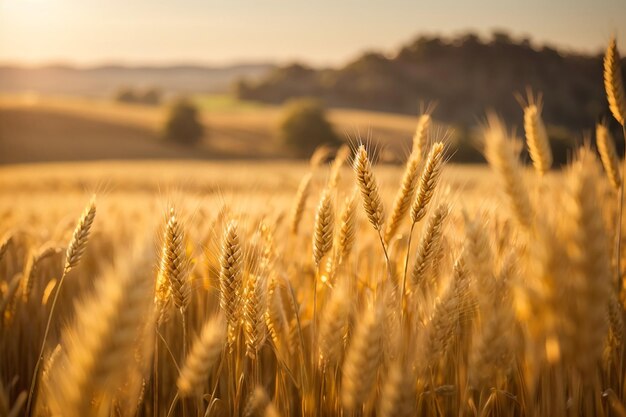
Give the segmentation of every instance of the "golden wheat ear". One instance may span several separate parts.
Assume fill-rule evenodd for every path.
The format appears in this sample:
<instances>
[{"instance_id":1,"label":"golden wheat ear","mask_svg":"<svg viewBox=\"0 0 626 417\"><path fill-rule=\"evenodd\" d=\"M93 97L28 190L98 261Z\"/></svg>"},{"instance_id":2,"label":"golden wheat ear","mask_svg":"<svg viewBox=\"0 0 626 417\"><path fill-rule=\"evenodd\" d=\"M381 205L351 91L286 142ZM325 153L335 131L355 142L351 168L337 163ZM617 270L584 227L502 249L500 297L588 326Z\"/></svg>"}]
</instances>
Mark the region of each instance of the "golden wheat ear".
<instances>
[{"instance_id":1,"label":"golden wheat ear","mask_svg":"<svg viewBox=\"0 0 626 417\"><path fill-rule=\"evenodd\" d=\"M201 393L207 381L210 372L214 365L218 362L221 353L226 343L226 326L222 319L219 317L210 320L205 323L199 337L193 344L190 352L186 359L176 383L181 397L186 397L196 393Z\"/></svg>"},{"instance_id":2,"label":"golden wheat ear","mask_svg":"<svg viewBox=\"0 0 626 417\"><path fill-rule=\"evenodd\" d=\"M494 114L490 113L487 118L487 124L484 131L485 156L489 164L499 175L504 186L504 189L509 198L514 216L523 227L527 228L531 228L535 217L534 208L531 203L525 184L522 167L519 161L519 150L517 146L517 139L508 133L502 121Z\"/></svg>"},{"instance_id":3,"label":"golden wheat ear","mask_svg":"<svg viewBox=\"0 0 626 417\"><path fill-rule=\"evenodd\" d=\"M415 415L416 401L415 377L410 370L411 367L399 359L395 359L390 365L385 379L382 385L378 401L377 416L384 417L407 417Z\"/></svg>"},{"instance_id":4,"label":"golden wheat ear","mask_svg":"<svg viewBox=\"0 0 626 417\"><path fill-rule=\"evenodd\" d=\"M441 172L441 168L443 163L444 151L444 146L442 142L435 143L430 151L419 180L419 185L411 207L411 219L414 224L418 222L425 216L428 204L434 194Z\"/></svg>"},{"instance_id":5,"label":"golden wheat ear","mask_svg":"<svg viewBox=\"0 0 626 417\"><path fill-rule=\"evenodd\" d=\"M354 245L356 233L356 212L358 191L354 190L346 199L344 205L340 218L340 222L339 229L336 240L336 251L339 257L339 263L348 257Z\"/></svg>"},{"instance_id":6,"label":"golden wheat ear","mask_svg":"<svg viewBox=\"0 0 626 417\"><path fill-rule=\"evenodd\" d=\"M348 145L344 144L338 150L331 166L330 174L328 182L328 187L335 190L338 185L340 178L341 169L348 159L351 153L351 149Z\"/></svg>"},{"instance_id":7,"label":"golden wheat ear","mask_svg":"<svg viewBox=\"0 0 626 417\"><path fill-rule=\"evenodd\" d=\"M378 187L365 147L362 145L358 148L354 163L354 170L356 174L358 185L360 189L363 201L363 205L369 220L376 231L381 231L384 220L384 209L382 200L379 192Z\"/></svg>"},{"instance_id":8,"label":"golden wheat ear","mask_svg":"<svg viewBox=\"0 0 626 417\"><path fill-rule=\"evenodd\" d=\"M263 275L257 274L248 274L244 296L243 317L243 327L246 349L246 355L251 359L257 359L258 353L265 342L267 335L267 327L265 319L265 314L267 306L267 284Z\"/></svg>"},{"instance_id":9,"label":"golden wheat ear","mask_svg":"<svg viewBox=\"0 0 626 417\"><path fill-rule=\"evenodd\" d=\"M344 362L342 369L341 403L345 410L349 412L359 409L367 399L376 384L378 371L383 351L382 345L383 329L382 323L383 319L383 306L370 306L364 313L358 323Z\"/></svg>"},{"instance_id":10,"label":"golden wheat ear","mask_svg":"<svg viewBox=\"0 0 626 417\"><path fill-rule=\"evenodd\" d=\"M302 179L299 185L293 205L291 210L291 214L290 229L294 235L298 233L299 226L302 218L308 197L310 193L312 176L312 172L308 172Z\"/></svg>"},{"instance_id":11,"label":"golden wheat ear","mask_svg":"<svg viewBox=\"0 0 626 417\"><path fill-rule=\"evenodd\" d=\"M322 314L318 339L318 352L320 365L324 368L330 366L334 366L340 363L344 353L344 339L347 332L351 311L350 297L345 284L341 284L334 288L329 300Z\"/></svg>"},{"instance_id":12,"label":"golden wheat ear","mask_svg":"<svg viewBox=\"0 0 626 417\"><path fill-rule=\"evenodd\" d=\"M172 207L170 214L165 230L160 272L165 280L169 285L170 294L175 305L180 311L185 311L189 305L191 294L191 286L188 277L188 262L185 247L185 240L184 231L178 219L174 209Z\"/></svg>"},{"instance_id":13,"label":"golden wheat ear","mask_svg":"<svg viewBox=\"0 0 626 417\"><path fill-rule=\"evenodd\" d=\"M401 182L400 186L395 197L390 217L385 230L385 241L388 242L393 238L410 207L412 199L414 195L416 186L419 176L419 172L420 160L419 153L414 151L409 157L407 161L405 170Z\"/></svg>"},{"instance_id":14,"label":"golden wheat ear","mask_svg":"<svg viewBox=\"0 0 626 417\"><path fill-rule=\"evenodd\" d=\"M612 37L605 53L604 60L604 82L606 94L610 109L613 116L622 126L625 126L626 114L626 94L624 88L619 54L615 37Z\"/></svg>"},{"instance_id":15,"label":"golden wheat ear","mask_svg":"<svg viewBox=\"0 0 626 417\"><path fill-rule=\"evenodd\" d=\"M529 104L524 107L524 126L528 150L535 170L542 176L550 170L552 163L552 153L546 128L541 116L542 107L540 98L535 104L529 97Z\"/></svg>"},{"instance_id":16,"label":"golden wheat ear","mask_svg":"<svg viewBox=\"0 0 626 417\"><path fill-rule=\"evenodd\" d=\"M605 123L599 123L596 127L596 143L598 151L600 155L603 166L609 180L613 188L618 191L621 186L621 175L619 165L619 158L616 149L614 140Z\"/></svg>"},{"instance_id":17,"label":"golden wheat ear","mask_svg":"<svg viewBox=\"0 0 626 417\"><path fill-rule=\"evenodd\" d=\"M64 268L64 273L66 274L78 264L82 256L87 244L90 232L96 213L96 203L95 196L93 196L88 206L84 211L80 218L78 223L74 231L66 252L66 260Z\"/></svg>"},{"instance_id":18,"label":"golden wheat ear","mask_svg":"<svg viewBox=\"0 0 626 417\"><path fill-rule=\"evenodd\" d=\"M263 387L259 386L254 389L247 402L243 413L243 417L279 417L280 415L274 404L271 400L266 390Z\"/></svg>"},{"instance_id":19,"label":"golden wheat ear","mask_svg":"<svg viewBox=\"0 0 626 417\"><path fill-rule=\"evenodd\" d=\"M329 191L325 190L322 194L316 214L315 220L313 242L313 259L314 263L318 268L323 257L329 252L332 247L333 242L334 224L334 209L331 196Z\"/></svg>"},{"instance_id":20,"label":"golden wheat ear","mask_svg":"<svg viewBox=\"0 0 626 417\"><path fill-rule=\"evenodd\" d=\"M428 146L429 135L432 122L431 114L423 114L419 117L417 125L416 130L413 137L413 144L412 153L414 153L419 160L422 158Z\"/></svg>"},{"instance_id":21,"label":"golden wheat ear","mask_svg":"<svg viewBox=\"0 0 626 417\"><path fill-rule=\"evenodd\" d=\"M430 262L434 256L440 242L443 231L443 227L444 221L448 214L449 208L447 204L443 203L434 211L428 222L418 248L417 254L417 258L415 262L411 277L413 285L417 287L426 285L426 277L431 266Z\"/></svg>"},{"instance_id":22,"label":"golden wheat ear","mask_svg":"<svg viewBox=\"0 0 626 417\"><path fill-rule=\"evenodd\" d=\"M238 231L238 226L236 221L230 221L224 231L220 259L220 274L219 278L220 288L220 306L225 315L229 334L229 345L234 342L235 333L239 327L239 313L240 302L239 298L242 294L243 290L243 255L240 243Z\"/></svg>"}]
</instances>

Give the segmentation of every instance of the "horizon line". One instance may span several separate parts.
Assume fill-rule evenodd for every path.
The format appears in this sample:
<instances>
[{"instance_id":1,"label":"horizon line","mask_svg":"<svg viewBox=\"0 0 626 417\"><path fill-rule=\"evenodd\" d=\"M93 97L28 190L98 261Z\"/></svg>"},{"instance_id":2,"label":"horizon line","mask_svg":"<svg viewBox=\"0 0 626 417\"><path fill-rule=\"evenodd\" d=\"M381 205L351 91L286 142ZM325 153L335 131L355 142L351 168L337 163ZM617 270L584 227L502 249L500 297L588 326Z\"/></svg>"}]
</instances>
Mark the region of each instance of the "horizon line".
<instances>
[{"instance_id":1,"label":"horizon line","mask_svg":"<svg viewBox=\"0 0 626 417\"><path fill-rule=\"evenodd\" d=\"M538 41L523 33L512 33L502 28L493 28L487 32L472 30L461 31L445 35L437 32L425 32L419 33L408 40L389 50L378 47L362 48L340 60L322 60L318 62L304 57L270 58L229 58L219 61L211 61L194 58L175 58L171 60L140 59L126 58L108 58L82 61L70 58L26 59L0 59L0 67L12 67L20 69L38 69L56 67L65 67L70 69L87 70L107 67L136 68L163 68L178 67L225 68L250 65L286 66L295 64L299 64L315 69L327 69L340 68L352 62L365 54L374 53L389 57L395 56L405 47L422 37L431 38L438 38L446 42L457 40L467 35L475 35L483 43L489 44L493 39L494 34L505 33L516 45L528 39L532 49L539 51L545 48L551 48L557 50L560 54L567 55L596 56L604 54L605 48L601 46L594 48L578 48L566 45L561 45L548 41Z\"/></svg>"}]
</instances>

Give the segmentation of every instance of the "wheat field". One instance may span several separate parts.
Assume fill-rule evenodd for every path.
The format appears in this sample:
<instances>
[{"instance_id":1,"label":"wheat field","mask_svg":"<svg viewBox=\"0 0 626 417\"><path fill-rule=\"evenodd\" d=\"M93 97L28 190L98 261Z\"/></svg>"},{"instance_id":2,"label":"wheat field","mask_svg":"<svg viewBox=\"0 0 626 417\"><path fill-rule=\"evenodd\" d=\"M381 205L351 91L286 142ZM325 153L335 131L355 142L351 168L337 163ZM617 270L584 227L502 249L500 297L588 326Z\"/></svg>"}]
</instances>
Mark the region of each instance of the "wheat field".
<instances>
[{"instance_id":1,"label":"wheat field","mask_svg":"<svg viewBox=\"0 0 626 417\"><path fill-rule=\"evenodd\" d=\"M623 181L614 138L605 123L596 127L597 150L586 144L575 151L571 164L560 172L552 169L550 147L541 115L541 100L529 99L524 108L524 134L532 165L525 167L519 157L522 141L493 113L483 123L482 148L490 169L453 167L446 162L453 149L432 130L432 117L426 113L418 119L412 149L402 169L375 164L377 148L360 143L334 150L320 148L307 164L170 164L164 163L25 166L2 169L0 211L0 416L496 416L625 416L624 317L622 217ZM612 116L624 127L626 103L616 46L612 41L605 56L605 86Z\"/></svg>"}]
</instances>

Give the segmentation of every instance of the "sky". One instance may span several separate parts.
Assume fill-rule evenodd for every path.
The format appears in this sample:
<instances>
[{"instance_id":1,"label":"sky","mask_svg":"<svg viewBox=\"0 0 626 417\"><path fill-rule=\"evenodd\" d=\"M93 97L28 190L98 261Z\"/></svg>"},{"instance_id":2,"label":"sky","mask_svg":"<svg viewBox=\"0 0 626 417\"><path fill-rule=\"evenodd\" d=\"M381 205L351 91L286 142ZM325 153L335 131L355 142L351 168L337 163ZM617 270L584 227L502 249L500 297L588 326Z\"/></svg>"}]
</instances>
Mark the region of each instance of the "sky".
<instances>
[{"instance_id":1,"label":"sky","mask_svg":"<svg viewBox=\"0 0 626 417\"><path fill-rule=\"evenodd\" d=\"M0 62L31 64L54 63L93 65L105 63L142 64L196 63L217 64L257 61L287 62L300 61L319 66L341 65L368 49L391 53L420 34L454 35L470 30L486 36L494 29L503 29L518 37L528 36L537 44L547 43L570 50L595 53L603 49L612 33L616 33L623 52L626 46L626 0L289 0L0 0Z\"/></svg>"}]
</instances>

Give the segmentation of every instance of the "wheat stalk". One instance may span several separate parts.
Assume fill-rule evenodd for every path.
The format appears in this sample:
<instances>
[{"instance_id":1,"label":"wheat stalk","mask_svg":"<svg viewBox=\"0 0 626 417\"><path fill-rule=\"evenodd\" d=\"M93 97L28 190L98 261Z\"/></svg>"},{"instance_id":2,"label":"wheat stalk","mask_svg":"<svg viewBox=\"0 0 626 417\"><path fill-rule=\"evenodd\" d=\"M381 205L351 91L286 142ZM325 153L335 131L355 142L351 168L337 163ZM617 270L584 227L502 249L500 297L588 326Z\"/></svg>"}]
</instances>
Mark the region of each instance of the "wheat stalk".
<instances>
[{"instance_id":1,"label":"wheat stalk","mask_svg":"<svg viewBox=\"0 0 626 417\"><path fill-rule=\"evenodd\" d=\"M58 413L67 416L95 416L109 409L117 387L125 377L125 372L134 366L135 349L139 340L150 339L149 335L152 295L154 283L149 272L152 258L144 247L139 247L133 256L117 268L108 270L98 282L96 293L78 306L75 324L64 333L64 350L63 357L53 369L50 375L53 403Z\"/></svg>"},{"instance_id":2,"label":"wheat stalk","mask_svg":"<svg viewBox=\"0 0 626 417\"><path fill-rule=\"evenodd\" d=\"M66 259L62 275L57 286L51 306L43 336L40 350L33 374L26 407L26 415L30 412L31 406L35 392L36 385L45 347L54 315L59 295L67 274L78 264L85 249L96 212L95 195L94 195L80 217L77 225L74 231L66 252Z\"/></svg>"}]
</instances>

